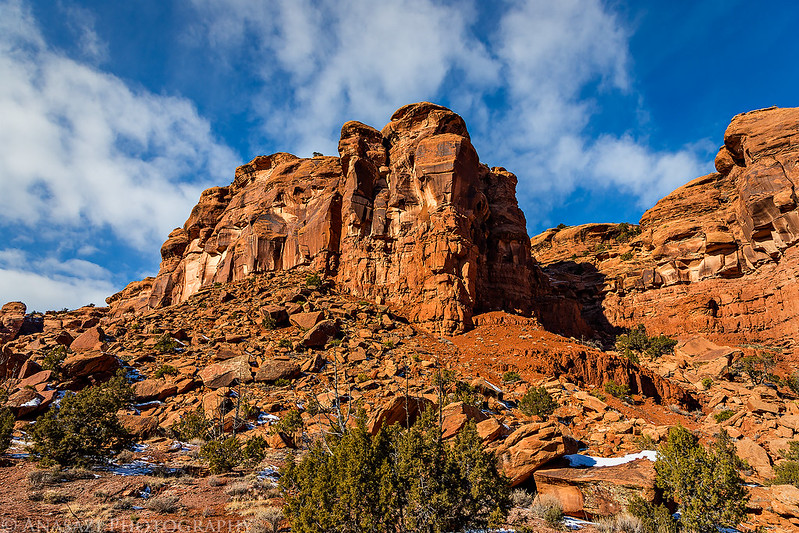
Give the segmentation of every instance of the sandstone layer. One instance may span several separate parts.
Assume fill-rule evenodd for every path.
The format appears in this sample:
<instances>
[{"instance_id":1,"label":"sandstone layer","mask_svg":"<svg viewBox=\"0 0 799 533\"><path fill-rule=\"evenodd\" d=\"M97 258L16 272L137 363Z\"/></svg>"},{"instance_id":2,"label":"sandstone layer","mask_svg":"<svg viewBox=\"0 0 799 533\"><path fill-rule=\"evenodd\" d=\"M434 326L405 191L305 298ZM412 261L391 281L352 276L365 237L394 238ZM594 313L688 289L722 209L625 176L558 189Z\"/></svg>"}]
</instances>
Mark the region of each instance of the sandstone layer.
<instances>
[{"instance_id":1,"label":"sandstone layer","mask_svg":"<svg viewBox=\"0 0 799 533\"><path fill-rule=\"evenodd\" d=\"M115 314L180 303L211 284L242 280L255 273L290 269L303 265L329 275L350 294L393 304L411 320L437 333L458 333L471 326L474 313L497 309L530 314L540 278L535 277L524 216L515 199L516 176L502 168L490 168L480 162L462 118L448 109L427 102L401 107L381 131L356 121L343 124L338 157L299 158L285 153L262 156L237 169L232 185L205 190L184 226L173 231L161 249L162 263L157 277L132 284L108 300Z\"/></svg>"},{"instance_id":2,"label":"sandstone layer","mask_svg":"<svg viewBox=\"0 0 799 533\"><path fill-rule=\"evenodd\" d=\"M730 123L715 162L717 172L693 180L665 197L643 215L639 227L614 224L595 224L550 230L532 239L533 254L562 298L581 302L582 318L600 333L641 323L650 331L672 335L701 334L714 341L727 344L756 343L795 351L795 333L799 324L799 285L795 282L799 269L799 215L795 186L799 176L799 109L770 108L737 115Z\"/></svg>"}]
</instances>

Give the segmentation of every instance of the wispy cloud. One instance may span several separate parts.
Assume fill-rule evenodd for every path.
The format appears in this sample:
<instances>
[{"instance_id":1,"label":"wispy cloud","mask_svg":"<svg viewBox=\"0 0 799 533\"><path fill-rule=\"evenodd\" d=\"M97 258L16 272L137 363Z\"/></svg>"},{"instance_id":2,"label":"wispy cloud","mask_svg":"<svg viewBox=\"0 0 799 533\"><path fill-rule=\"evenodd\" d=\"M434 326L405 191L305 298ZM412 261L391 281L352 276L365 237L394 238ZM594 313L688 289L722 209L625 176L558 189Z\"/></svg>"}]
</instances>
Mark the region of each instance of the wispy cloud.
<instances>
[{"instance_id":1,"label":"wispy cloud","mask_svg":"<svg viewBox=\"0 0 799 533\"><path fill-rule=\"evenodd\" d=\"M467 118L474 143L488 164L501 164L520 176L519 193L528 203L547 208L579 187L609 191L614 187L637 198L641 207L648 207L654 200L708 168L699 145L688 145L675 151L653 150L635 123L647 113L641 106L630 109L631 131L594 139L587 127L601 110L597 95L615 93L637 102L628 46L630 32L608 6L599 0L522 0L500 3L501 13L494 28L487 30L476 3L465 0L457 3L409 0L376 4L363 0L278 1L253 8L250 3L233 0L192 0L208 38L222 58L244 57L243 48L255 47L252 69L260 76L263 88L254 99L253 107L261 112L264 135L303 156L314 150L335 151L339 125L346 120L357 119L380 127L396 107L418 100L446 101Z\"/></svg>"},{"instance_id":2,"label":"wispy cloud","mask_svg":"<svg viewBox=\"0 0 799 533\"><path fill-rule=\"evenodd\" d=\"M4 301L24 301L30 311L44 311L64 307L74 308L88 304L105 305L105 298L118 289L112 281L112 273L103 267L88 261L77 259L61 260L53 256L41 258L19 249L0 249L0 293Z\"/></svg>"},{"instance_id":3,"label":"wispy cloud","mask_svg":"<svg viewBox=\"0 0 799 533\"><path fill-rule=\"evenodd\" d=\"M116 77L68 57L47 45L25 4L12 0L0 3L0 121L0 188L0 224L23 224L30 228L44 226L108 229L135 247L146 250L158 245L171 228L182 223L204 187L228 180L237 160L229 149L215 138L207 121L199 116L192 102L179 97L159 95L129 86Z\"/></svg>"}]
</instances>

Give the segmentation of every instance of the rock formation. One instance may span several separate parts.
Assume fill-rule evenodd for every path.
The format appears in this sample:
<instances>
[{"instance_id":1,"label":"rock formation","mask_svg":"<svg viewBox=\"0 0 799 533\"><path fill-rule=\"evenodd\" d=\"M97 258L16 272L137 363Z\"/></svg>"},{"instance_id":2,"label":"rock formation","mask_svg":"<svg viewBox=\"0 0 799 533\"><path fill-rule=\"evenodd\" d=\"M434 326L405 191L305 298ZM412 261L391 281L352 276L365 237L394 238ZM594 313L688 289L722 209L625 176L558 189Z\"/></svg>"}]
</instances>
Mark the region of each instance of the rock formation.
<instances>
[{"instance_id":1,"label":"rock formation","mask_svg":"<svg viewBox=\"0 0 799 533\"><path fill-rule=\"evenodd\" d=\"M670 193L642 216L639 228L602 223L548 231L532 239L533 254L563 298L580 301L583 318L599 331L643 323L650 331L673 335L700 333L715 341L729 344L747 342L794 349L799 315L799 286L795 282L799 269L799 209L794 185L799 178L799 109L770 108L737 115L728 127L715 162L717 172L696 179Z\"/></svg>"},{"instance_id":2,"label":"rock formation","mask_svg":"<svg viewBox=\"0 0 799 533\"><path fill-rule=\"evenodd\" d=\"M536 282L525 220L515 198L516 177L501 167L491 169L480 163L462 118L448 109L427 102L401 107L381 131L358 122L347 122L342 128L338 156L303 159L284 153L262 156L237 169L232 185L205 190L184 226L173 231L161 249L162 261L157 278L134 283L108 300L116 314L179 303L213 283L236 281L258 272L285 270L304 264L335 278L339 286L355 295L393 304L412 320L438 333L460 332L469 327L476 312L499 309L530 314Z\"/></svg>"}]
</instances>

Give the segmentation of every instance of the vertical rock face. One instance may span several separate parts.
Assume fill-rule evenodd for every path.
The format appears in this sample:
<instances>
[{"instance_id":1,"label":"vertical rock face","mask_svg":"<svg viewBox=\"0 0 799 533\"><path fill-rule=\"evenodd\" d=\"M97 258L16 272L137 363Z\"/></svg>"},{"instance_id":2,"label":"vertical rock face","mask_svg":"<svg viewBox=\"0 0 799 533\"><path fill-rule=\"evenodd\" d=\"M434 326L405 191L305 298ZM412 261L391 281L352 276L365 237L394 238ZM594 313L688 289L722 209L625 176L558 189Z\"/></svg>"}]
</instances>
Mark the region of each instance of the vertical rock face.
<instances>
[{"instance_id":1,"label":"vertical rock face","mask_svg":"<svg viewBox=\"0 0 799 533\"><path fill-rule=\"evenodd\" d=\"M131 285L108 300L116 313L179 303L209 284L239 280L254 273L306 265L335 277L340 286L354 294L391 303L401 308L409 318L438 333L456 333L470 326L474 312L499 309L529 314L536 280L524 218L515 198L516 177L502 168L491 169L480 163L462 118L444 107L422 102L400 108L381 132L359 122L347 122L342 128L338 157L299 158L283 153L260 157L237 169L232 185L205 190L184 226L173 231L161 249L162 262L158 277Z\"/></svg>"},{"instance_id":2,"label":"vertical rock face","mask_svg":"<svg viewBox=\"0 0 799 533\"><path fill-rule=\"evenodd\" d=\"M618 225L593 225L548 232L532 239L534 255L551 279L576 291L583 309L593 309L591 319L596 328L645 324L650 331L671 334L701 333L723 343L755 342L795 348L795 333L799 323L799 285L795 282L799 271L799 212L795 187L799 180L799 109L770 108L737 115L725 132L724 143L714 161L718 172L696 179L670 193L642 216L639 235L620 243ZM598 324L598 315L605 324Z\"/></svg>"},{"instance_id":3,"label":"vertical rock face","mask_svg":"<svg viewBox=\"0 0 799 533\"><path fill-rule=\"evenodd\" d=\"M17 335L22 327L25 319L26 305L21 302L9 302L0 307L0 344L13 340Z\"/></svg>"}]
</instances>

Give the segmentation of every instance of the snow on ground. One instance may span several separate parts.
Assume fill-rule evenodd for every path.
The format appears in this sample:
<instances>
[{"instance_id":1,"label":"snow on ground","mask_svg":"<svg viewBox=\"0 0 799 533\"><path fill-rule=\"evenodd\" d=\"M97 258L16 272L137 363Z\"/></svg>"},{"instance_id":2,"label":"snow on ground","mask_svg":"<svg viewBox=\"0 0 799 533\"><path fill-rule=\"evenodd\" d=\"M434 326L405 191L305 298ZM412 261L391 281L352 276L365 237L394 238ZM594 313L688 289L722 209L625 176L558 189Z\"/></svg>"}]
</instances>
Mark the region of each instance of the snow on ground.
<instances>
[{"instance_id":1,"label":"snow on ground","mask_svg":"<svg viewBox=\"0 0 799 533\"><path fill-rule=\"evenodd\" d=\"M622 457L608 458L596 457L580 454L576 454L566 455L565 457L569 462L571 467L601 467L614 466L627 463L639 459L647 459L654 462L657 458L657 452L652 450L646 450L641 452L633 454L629 454Z\"/></svg>"}]
</instances>

